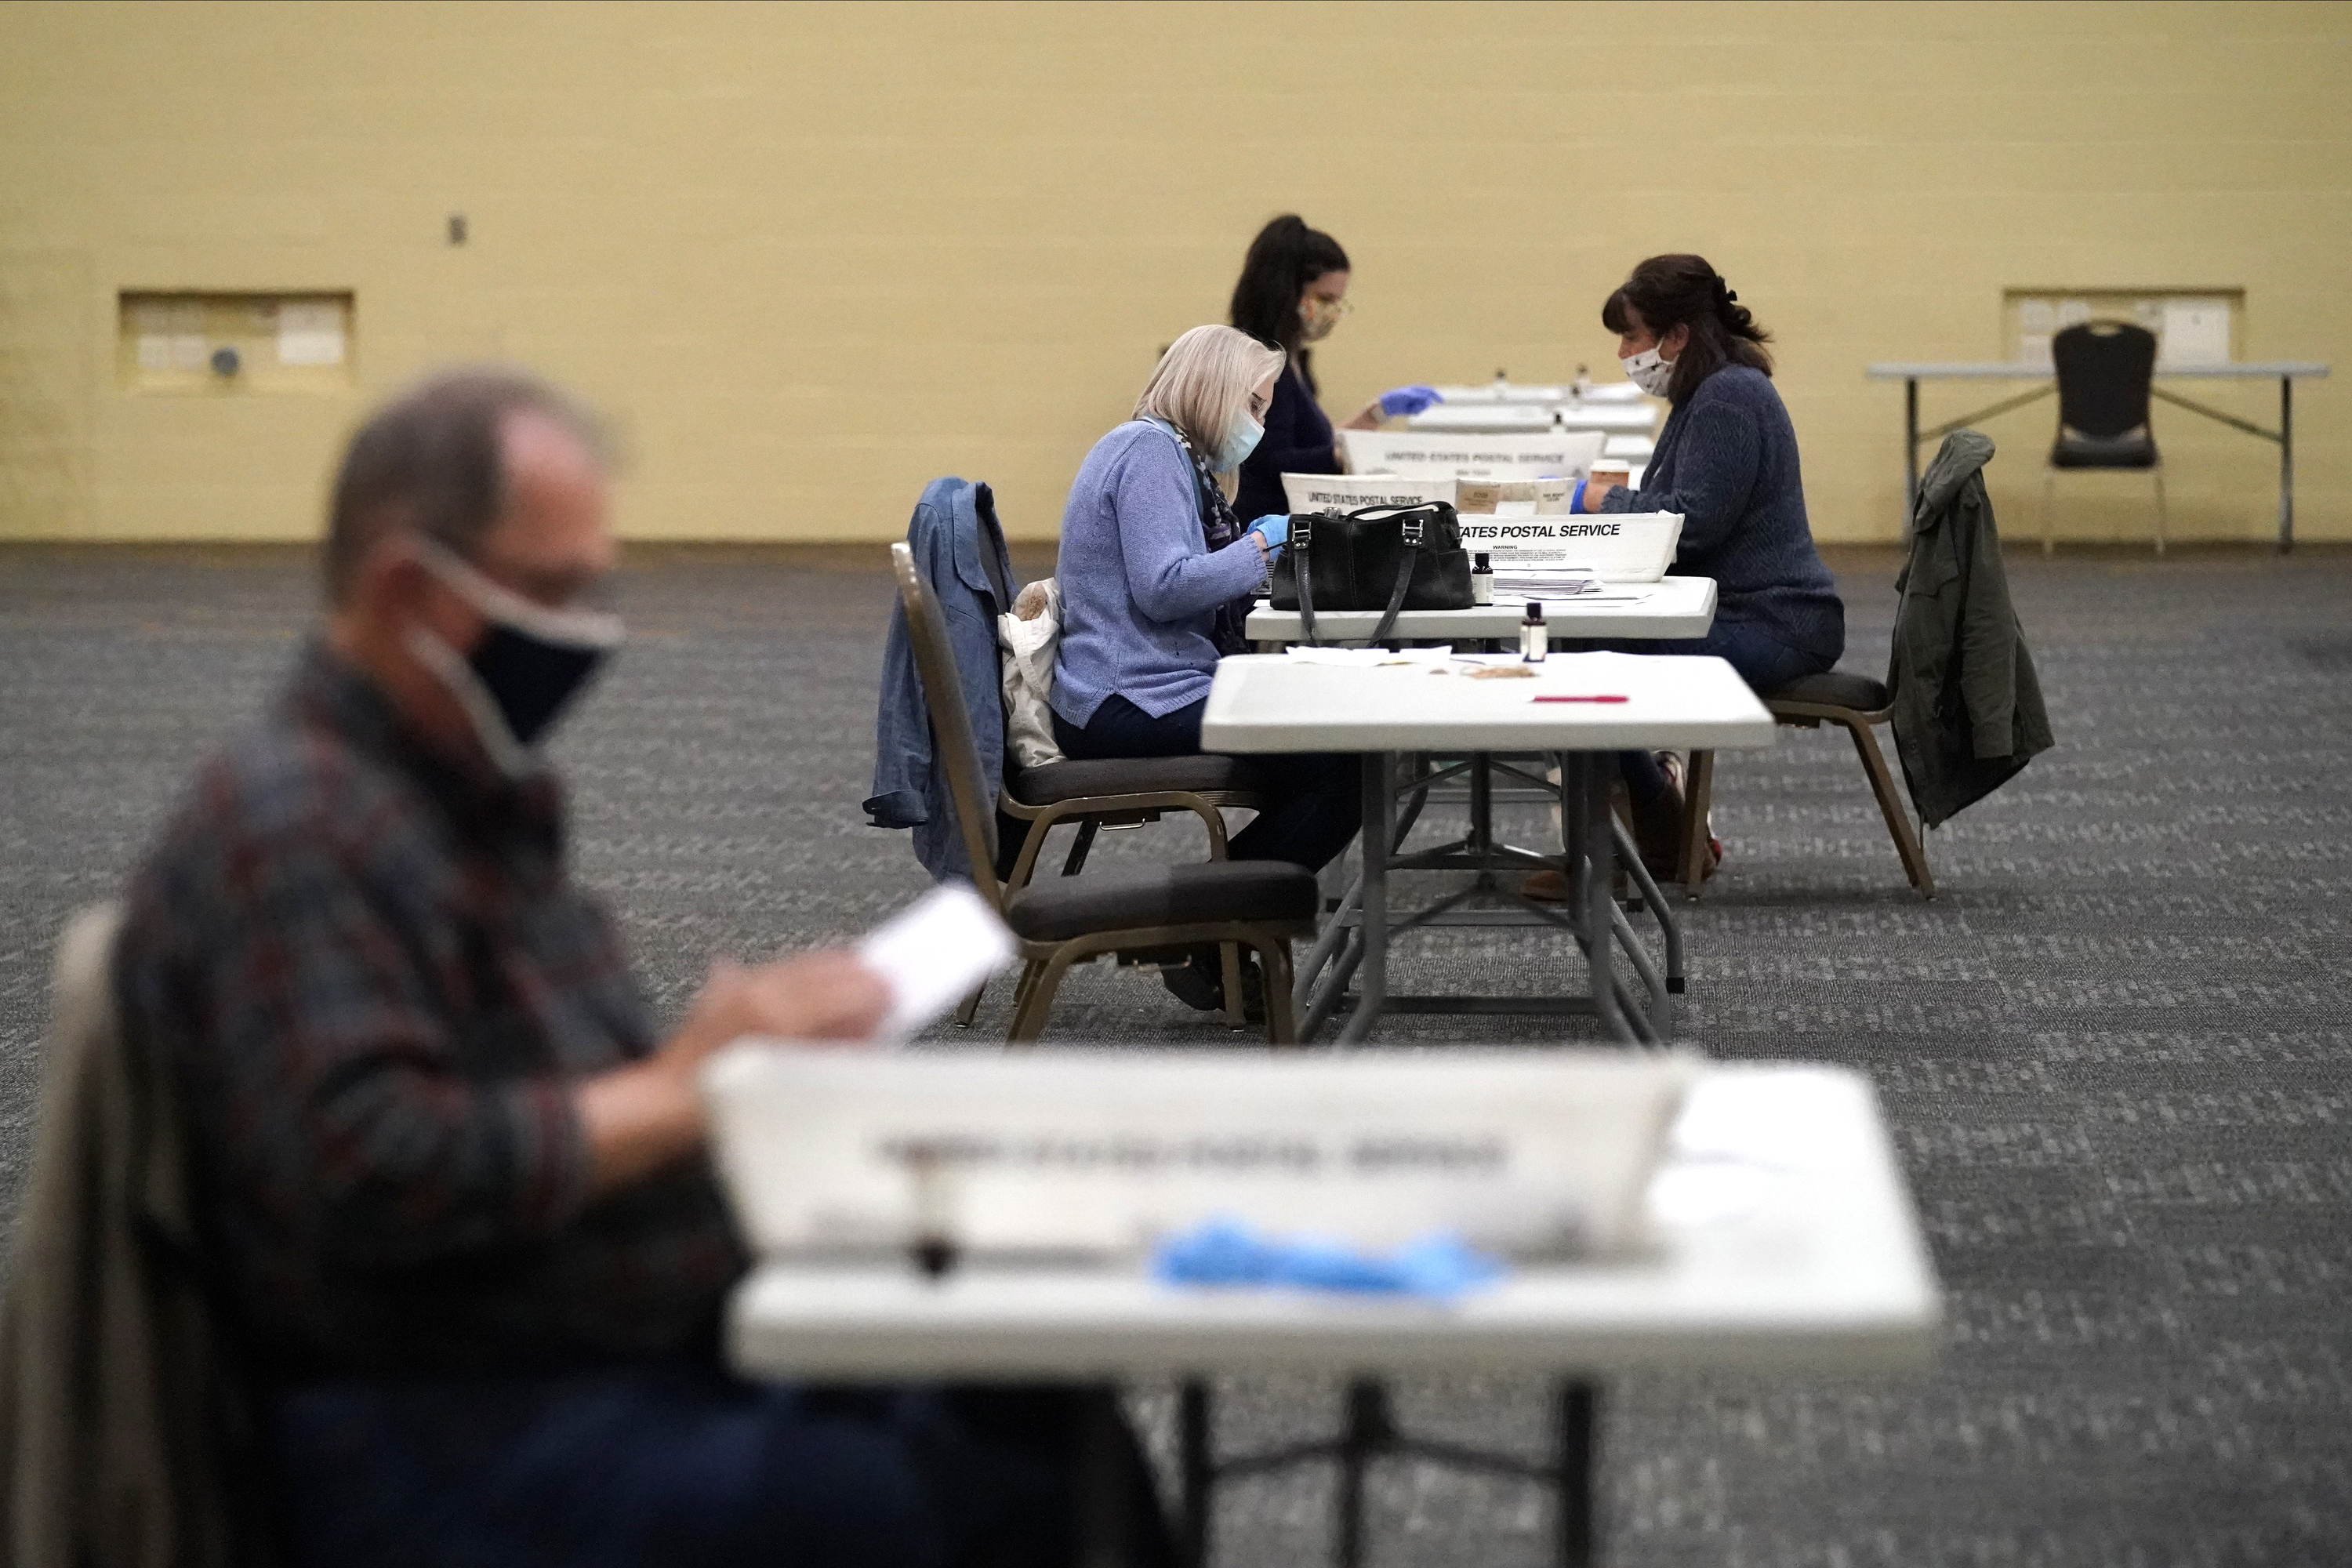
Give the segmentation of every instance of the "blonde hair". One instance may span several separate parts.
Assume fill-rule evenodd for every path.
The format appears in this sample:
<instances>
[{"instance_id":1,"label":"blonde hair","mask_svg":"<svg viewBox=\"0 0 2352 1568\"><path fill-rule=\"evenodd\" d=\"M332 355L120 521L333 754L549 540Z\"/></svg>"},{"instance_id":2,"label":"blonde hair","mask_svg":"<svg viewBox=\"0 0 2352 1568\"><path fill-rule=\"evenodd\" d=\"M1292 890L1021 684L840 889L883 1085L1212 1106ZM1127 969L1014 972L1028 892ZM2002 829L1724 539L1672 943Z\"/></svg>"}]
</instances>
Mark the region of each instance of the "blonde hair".
<instances>
[{"instance_id":1,"label":"blonde hair","mask_svg":"<svg viewBox=\"0 0 2352 1568\"><path fill-rule=\"evenodd\" d=\"M1164 419L1175 427L1213 465L1236 415L1246 408L1252 390L1286 363L1285 353L1233 327L1213 323L1184 331L1167 350L1138 398L1134 417Z\"/></svg>"}]
</instances>

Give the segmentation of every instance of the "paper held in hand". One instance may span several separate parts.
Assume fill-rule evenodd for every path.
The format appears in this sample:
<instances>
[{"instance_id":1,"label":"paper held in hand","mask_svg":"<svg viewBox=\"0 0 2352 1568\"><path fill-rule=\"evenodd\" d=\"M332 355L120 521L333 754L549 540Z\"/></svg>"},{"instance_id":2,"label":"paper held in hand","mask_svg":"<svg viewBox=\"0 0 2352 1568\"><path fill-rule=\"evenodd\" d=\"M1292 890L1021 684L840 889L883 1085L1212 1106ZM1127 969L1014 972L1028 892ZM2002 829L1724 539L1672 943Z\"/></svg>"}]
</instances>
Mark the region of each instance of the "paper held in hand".
<instances>
[{"instance_id":1,"label":"paper held in hand","mask_svg":"<svg viewBox=\"0 0 2352 1568\"><path fill-rule=\"evenodd\" d=\"M1593 513L1561 516L1462 517L1460 525L1464 549L1489 553L1498 575L1509 568L1585 567L1609 582L1653 583L1664 576L1674 561L1684 517L1674 513ZM1498 600L1505 595L1498 580L1496 591Z\"/></svg>"},{"instance_id":2,"label":"paper held in hand","mask_svg":"<svg viewBox=\"0 0 2352 1568\"><path fill-rule=\"evenodd\" d=\"M1159 1238L1223 1215L1278 1233L1317 1233L1362 1247L1391 1247L1442 1229L1481 1249L1528 1258L1627 1253L1640 1246L1643 1197L1698 1058L1568 1048L1297 1055L1236 1050L1052 1049L871 1054L746 1043L716 1057L703 1073L719 1168L742 1230L761 1256L889 1256L928 1241L966 1256L1138 1258Z\"/></svg>"},{"instance_id":3,"label":"paper held in hand","mask_svg":"<svg viewBox=\"0 0 2352 1568\"><path fill-rule=\"evenodd\" d=\"M858 957L888 983L894 1000L876 1037L882 1043L898 1044L947 1014L971 989L1009 964L1016 952L1013 938L986 902L967 884L950 883L938 887L868 933L856 945Z\"/></svg>"}]
</instances>

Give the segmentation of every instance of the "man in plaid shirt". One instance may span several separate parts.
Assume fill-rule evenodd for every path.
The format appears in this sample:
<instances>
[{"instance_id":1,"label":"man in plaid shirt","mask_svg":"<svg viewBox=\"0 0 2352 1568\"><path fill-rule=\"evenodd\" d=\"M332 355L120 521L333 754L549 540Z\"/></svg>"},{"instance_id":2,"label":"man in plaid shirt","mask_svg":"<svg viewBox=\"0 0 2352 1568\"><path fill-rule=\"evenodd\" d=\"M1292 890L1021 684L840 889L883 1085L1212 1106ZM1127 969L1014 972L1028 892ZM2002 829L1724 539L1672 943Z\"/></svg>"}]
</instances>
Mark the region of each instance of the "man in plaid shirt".
<instances>
[{"instance_id":1,"label":"man in plaid shirt","mask_svg":"<svg viewBox=\"0 0 2352 1568\"><path fill-rule=\"evenodd\" d=\"M212 1247L236 1330L261 1365L278 1509L298 1562L1040 1563L1067 1557L1071 1450L1082 1393L893 1389L824 1395L737 1384L716 1362L722 1294L746 1267L707 1166L694 1069L711 1050L744 1034L854 1041L870 1035L888 1003L885 984L845 952L811 953L752 969L716 963L681 1025L662 1038L603 910L569 879L560 792L534 744L619 637L617 620L588 607L614 563L604 465L593 426L551 390L514 374L463 372L432 381L373 416L352 440L335 489L325 554L331 616L268 717L209 763L134 879L115 968L129 1037L169 1064L180 1090Z\"/></svg>"}]
</instances>

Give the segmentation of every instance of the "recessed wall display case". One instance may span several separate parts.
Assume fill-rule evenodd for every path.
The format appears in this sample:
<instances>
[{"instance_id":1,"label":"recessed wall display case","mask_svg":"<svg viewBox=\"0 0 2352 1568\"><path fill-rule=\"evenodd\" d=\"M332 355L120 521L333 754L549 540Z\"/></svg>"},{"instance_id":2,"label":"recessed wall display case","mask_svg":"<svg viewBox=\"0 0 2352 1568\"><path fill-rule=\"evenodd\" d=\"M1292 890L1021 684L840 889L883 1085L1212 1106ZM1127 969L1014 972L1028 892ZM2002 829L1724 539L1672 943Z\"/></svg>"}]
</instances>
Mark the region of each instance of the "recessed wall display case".
<instances>
[{"instance_id":1,"label":"recessed wall display case","mask_svg":"<svg viewBox=\"0 0 2352 1568\"><path fill-rule=\"evenodd\" d=\"M287 394L338 392L354 382L353 295L347 291L244 292L125 291L119 296L117 365L121 386L135 393L216 395L238 393Z\"/></svg>"},{"instance_id":2,"label":"recessed wall display case","mask_svg":"<svg viewBox=\"0 0 2352 1568\"><path fill-rule=\"evenodd\" d=\"M2240 357L2245 291L2241 288L2063 289L2011 288L2005 292L2000 359L2024 363L2050 363L2052 336L2067 327L2093 320L2124 321L2138 324L2158 336L2158 364L2182 366L2228 363Z\"/></svg>"}]
</instances>

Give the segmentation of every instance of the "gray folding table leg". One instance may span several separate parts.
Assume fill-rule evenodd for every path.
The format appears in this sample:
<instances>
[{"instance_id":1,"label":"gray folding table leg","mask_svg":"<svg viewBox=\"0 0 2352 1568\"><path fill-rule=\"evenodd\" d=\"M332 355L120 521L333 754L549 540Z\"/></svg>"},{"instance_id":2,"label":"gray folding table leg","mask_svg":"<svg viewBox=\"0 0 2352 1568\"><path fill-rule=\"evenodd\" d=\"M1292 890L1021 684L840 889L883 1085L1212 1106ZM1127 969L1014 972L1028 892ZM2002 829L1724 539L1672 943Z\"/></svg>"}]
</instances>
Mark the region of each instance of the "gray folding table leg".
<instances>
[{"instance_id":1,"label":"gray folding table leg","mask_svg":"<svg viewBox=\"0 0 2352 1568\"><path fill-rule=\"evenodd\" d=\"M1629 835L1613 820L1612 824L1618 853L1625 863L1630 879L1662 931L1666 953L1666 990L1678 995L1685 991L1685 977L1684 946L1678 921L1642 860Z\"/></svg>"},{"instance_id":2,"label":"gray folding table leg","mask_svg":"<svg viewBox=\"0 0 2352 1568\"><path fill-rule=\"evenodd\" d=\"M2294 533L2293 485L2292 377L2281 376L2281 415L2279 437L2281 450L2279 517L2279 551L2283 553L2292 552Z\"/></svg>"},{"instance_id":3,"label":"gray folding table leg","mask_svg":"<svg viewBox=\"0 0 2352 1568\"><path fill-rule=\"evenodd\" d=\"M1206 1568L1210 1550L1214 1480L1211 1395L1206 1379L1192 1378L1181 1383L1179 1399L1179 1453L1181 1517L1179 1521L1178 1560L1182 1568Z\"/></svg>"},{"instance_id":4,"label":"gray folding table leg","mask_svg":"<svg viewBox=\"0 0 2352 1568\"><path fill-rule=\"evenodd\" d=\"M1614 967L1613 831L1604 763L1610 760L1606 753L1577 752L1563 756L1563 780L1573 773L1578 788L1577 817L1583 825L1581 838L1584 876L1580 892L1580 920L1596 1014L1607 1033L1626 1044L1643 1043L1623 1015Z\"/></svg>"},{"instance_id":5,"label":"gray folding table leg","mask_svg":"<svg viewBox=\"0 0 2352 1568\"><path fill-rule=\"evenodd\" d=\"M1129 1440L1123 1430L1118 1396L1109 1388L1087 1390L1081 1397L1081 1427L1076 1476L1076 1563L1079 1568L1129 1568L1132 1556L1132 1500L1125 1458Z\"/></svg>"},{"instance_id":6,"label":"gray folding table leg","mask_svg":"<svg viewBox=\"0 0 2352 1568\"><path fill-rule=\"evenodd\" d=\"M1557 1515L1559 1558L1562 1568L1590 1568L1595 1561L1595 1510L1597 1389L1591 1383L1565 1380L1559 1390L1558 1426Z\"/></svg>"},{"instance_id":7,"label":"gray folding table leg","mask_svg":"<svg viewBox=\"0 0 2352 1568\"><path fill-rule=\"evenodd\" d=\"M1326 918L1326 924L1305 960L1297 967L1294 992L1294 1012L1304 1017L1323 990L1324 970L1342 953L1352 932L1347 919L1360 905L1362 886L1361 876L1351 879L1334 910Z\"/></svg>"},{"instance_id":8,"label":"gray folding table leg","mask_svg":"<svg viewBox=\"0 0 2352 1568\"><path fill-rule=\"evenodd\" d=\"M1385 1000L1387 943L1386 913L1386 870L1392 850L1395 755L1372 752L1363 755L1364 822L1359 837L1363 860L1360 932L1361 957L1356 972L1360 981L1357 1005L1335 1042L1342 1046L1358 1044L1369 1037Z\"/></svg>"},{"instance_id":9,"label":"gray folding table leg","mask_svg":"<svg viewBox=\"0 0 2352 1568\"><path fill-rule=\"evenodd\" d=\"M1918 383L1916 377L1906 377L1905 447L1906 478L1905 512L1902 526L1902 537L1908 538L1912 513L1916 507L1918 485L1917 452L1918 445Z\"/></svg>"}]
</instances>

